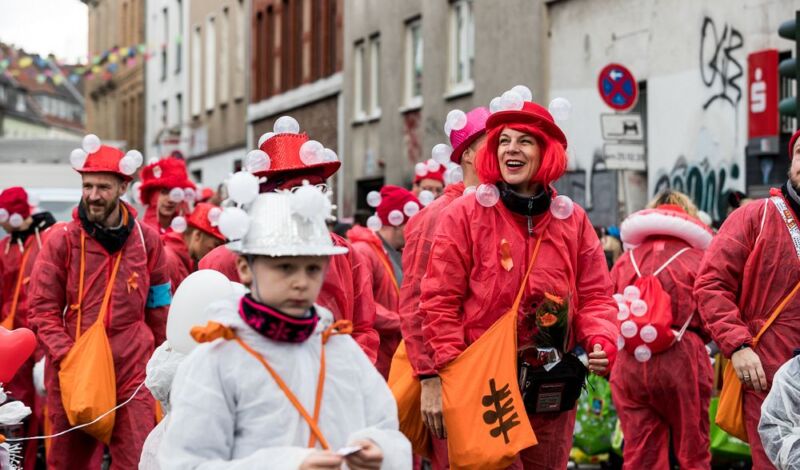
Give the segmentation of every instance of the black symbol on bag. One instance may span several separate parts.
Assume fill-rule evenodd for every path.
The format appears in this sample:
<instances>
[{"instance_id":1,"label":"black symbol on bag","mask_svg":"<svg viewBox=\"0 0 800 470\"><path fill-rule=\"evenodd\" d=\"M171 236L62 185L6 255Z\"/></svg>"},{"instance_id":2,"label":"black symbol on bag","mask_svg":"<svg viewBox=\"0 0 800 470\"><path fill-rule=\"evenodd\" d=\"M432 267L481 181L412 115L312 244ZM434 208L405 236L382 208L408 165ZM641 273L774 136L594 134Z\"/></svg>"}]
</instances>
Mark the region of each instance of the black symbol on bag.
<instances>
[{"instance_id":1,"label":"black symbol on bag","mask_svg":"<svg viewBox=\"0 0 800 470\"><path fill-rule=\"evenodd\" d=\"M518 413L514 411L513 398L510 398L510 392L508 383L498 391L496 385L494 378L489 380L490 394L482 396L482 403L484 407L491 407L495 408L484 412L483 419L485 423L491 425L497 423L497 427L491 429L489 434L493 437L498 437L502 434L507 445L510 441L507 433L514 427L520 424ZM508 414L514 412L511 416L507 417ZM501 404L507 397L509 399Z\"/></svg>"}]
</instances>

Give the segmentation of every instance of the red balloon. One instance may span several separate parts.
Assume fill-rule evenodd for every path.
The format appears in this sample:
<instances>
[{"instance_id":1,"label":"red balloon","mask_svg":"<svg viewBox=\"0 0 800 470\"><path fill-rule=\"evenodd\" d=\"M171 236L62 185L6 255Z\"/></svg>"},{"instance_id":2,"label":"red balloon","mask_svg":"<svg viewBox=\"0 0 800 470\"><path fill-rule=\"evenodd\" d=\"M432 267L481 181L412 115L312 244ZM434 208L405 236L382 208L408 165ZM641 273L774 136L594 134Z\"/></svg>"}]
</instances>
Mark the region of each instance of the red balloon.
<instances>
[{"instance_id":1,"label":"red balloon","mask_svg":"<svg viewBox=\"0 0 800 470\"><path fill-rule=\"evenodd\" d=\"M30 329L24 328L20 328L10 331L0 326L0 383L7 384L14 376L17 371L30 356L34 352L36 345L36 339L34 334Z\"/></svg>"}]
</instances>

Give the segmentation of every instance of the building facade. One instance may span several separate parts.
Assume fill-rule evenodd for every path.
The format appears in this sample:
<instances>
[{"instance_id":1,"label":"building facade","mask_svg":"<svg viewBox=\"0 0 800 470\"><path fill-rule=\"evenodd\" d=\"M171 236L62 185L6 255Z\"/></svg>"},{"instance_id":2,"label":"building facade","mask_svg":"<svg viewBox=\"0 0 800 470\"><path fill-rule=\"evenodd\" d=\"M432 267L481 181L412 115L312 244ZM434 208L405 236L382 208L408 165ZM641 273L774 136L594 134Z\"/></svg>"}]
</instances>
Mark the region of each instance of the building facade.
<instances>
[{"instance_id":1,"label":"building facade","mask_svg":"<svg viewBox=\"0 0 800 470\"><path fill-rule=\"evenodd\" d=\"M343 211L349 215L358 210L369 210L365 199L368 192L383 184L409 185L415 163L430 159L430 150L435 144L448 141L443 129L446 115L452 109L468 110L478 106L487 106L491 99L517 84L528 85L537 101L547 93L545 8L542 1L506 0L499 9L498 2L489 0L423 1L345 0L344 75L344 124L345 172Z\"/></svg>"},{"instance_id":2,"label":"building facade","mask_svg":"<svg viewBox=\"0 0 800 470\"><path fill-rule=\"evenodd\" d=\"M88 49L91 65L96 71L85 85L86 111L86 128L104 140L120 141L129 149L145 149L145 85L143 60L128 60L128 52L145 42L145 0L82 0L89 8L89 34Z\"/></svg>"},{"instance_id":3,"label":"building facade","mask_svg":"<svg viewBox=\"0 0 800 470\"><path fill-rule=\"evenodd\" d=\"M187 41L186 36L188 30L185 26L189 10L189 0L147 0L146 9L146 36L148 45L158 45L158 51L149 61L146 68L146 128L144 153L147 158L167 156L174 151L178 151L185 156L189 154L191 135L187 97L188 81Z\"/></svg>"},{"instance_id":4,"label":"building facade","mask_svg":"<svg viewBox=\"0 0 800 470\"><path fill-rule=\"evenodd\" d=\"M188 105L188 120L189 134L187 163L192 178L203 185L216 187L231 173L240 168L246 152L246 147L247 71L246 59L248 49L247 18L249 5L247 0L191 0L187 6L186 30L187 58L186 62L188 75L187 96L183 99Z\"/></svg>"}]
</instances>

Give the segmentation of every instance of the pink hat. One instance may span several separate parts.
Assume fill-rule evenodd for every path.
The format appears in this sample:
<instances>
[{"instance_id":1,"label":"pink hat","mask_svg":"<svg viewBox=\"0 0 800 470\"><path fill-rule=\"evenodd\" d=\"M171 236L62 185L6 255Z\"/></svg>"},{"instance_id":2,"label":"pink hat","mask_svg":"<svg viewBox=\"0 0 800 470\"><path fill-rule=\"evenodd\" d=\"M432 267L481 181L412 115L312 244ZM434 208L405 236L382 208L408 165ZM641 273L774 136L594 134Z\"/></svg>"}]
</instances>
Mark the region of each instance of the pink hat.
<instances>
[{"instance_id":1,"label":"pink hat","mask_svg":"<svg viewBox=\"0 0 800 470\"><path fill-rule=\"evenodd\" d=\"M453 151L451 154L451 161L460 164L463 153L471 144L485 134L486 121L491 114L490 110L485 107L477 107L466 113L467 120L466 124L462 129L456 130L452 130L450 134L450 141Z\"/></svg>"},{"instance_id":2,"label":"pink hat","mask_svg":"<svg viewBox=\"0 0 800 470\"><path fill-rule=\"evenodd\" d=\"M790 139L788 151L789 159L793 159L793 148L795 144L795 143L800 137L800 129L797 129Z\"/></svg>"}]
</instances>

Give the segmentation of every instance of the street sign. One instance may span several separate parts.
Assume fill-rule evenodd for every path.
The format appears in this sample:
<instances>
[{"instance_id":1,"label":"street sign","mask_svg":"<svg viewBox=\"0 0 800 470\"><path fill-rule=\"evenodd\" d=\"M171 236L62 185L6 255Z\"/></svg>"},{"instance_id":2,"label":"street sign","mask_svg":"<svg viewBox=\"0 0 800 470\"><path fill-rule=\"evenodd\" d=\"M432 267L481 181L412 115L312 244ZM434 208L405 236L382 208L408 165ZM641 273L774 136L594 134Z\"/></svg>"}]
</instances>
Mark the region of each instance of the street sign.
<instances>
[{"instance_id":1,"label":"street sign","mask_svg":"<svg viewBox=\"0 0 800 470\"><path fill-rule=\"evenodd\" d=\"M612 63L604 67L601 71L598 77L598 90L603 101L614 110L621 111L627 111L635 105L638 97L638 85L631 72L625 67L619 64Z\"/></svg>"},{"instance_id":2,"label":"street sign","mask_svg":"<svg viewBox=\"0 0 800 470\"><path fill-rule=\"evenodd\" d=\"M601 127L603 139L613 141L640 142L644 141L644 132L641 114L637 113L623 113L619 114L601 114Z\"/></svg>"},{"instance_id":3,"label":"street sign","mask_svg":"<svg viewBox=\"0 0 800 470\"><path fill-rule=\"evenodd\" d=\"M646 169L646 158L645 147L643 144L623 143L609 143L604 145L605 164L607 169L645 171Z\"/></svg>"}]
</instances>

